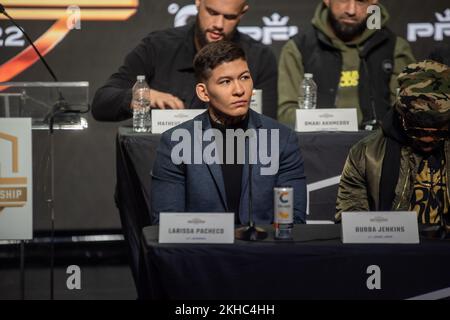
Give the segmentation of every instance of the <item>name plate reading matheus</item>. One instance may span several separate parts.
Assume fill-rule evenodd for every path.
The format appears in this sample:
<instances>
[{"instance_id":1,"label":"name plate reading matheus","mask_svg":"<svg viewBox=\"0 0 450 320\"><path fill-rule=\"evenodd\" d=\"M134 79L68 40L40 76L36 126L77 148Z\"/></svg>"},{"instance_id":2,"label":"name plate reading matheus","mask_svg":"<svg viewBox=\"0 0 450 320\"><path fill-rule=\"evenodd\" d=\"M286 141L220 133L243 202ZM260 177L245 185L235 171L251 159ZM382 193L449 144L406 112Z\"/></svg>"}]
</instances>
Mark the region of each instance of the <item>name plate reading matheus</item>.
<instances>
[{"instance_id":1,"label":"name plate reading matheus","mask_svg":"<svg viewBox=\"0 0 450 320\"><path fill-rule=\"evenodd\" d=\"M159 243L219 243L228 244L234 242L234 213L160 213L159 239Z\"/></svg>"},{"instance_id":2,"label":"name plate reading matheus","mask_svg":"<svg viewBox=\"0 0 450 320\"><path fill-rule=\"evenodd\" d=\"M358 131L358 126L357 113L356 109L350 108L340 109L335 108L331 109L300 109L296 110L296 131L301 132L333 131L346 131L351 132Z\"/></svg>"},{"instance_id":3,"label":"name plate reading matheus","mask_svg":"<svg viewBox=\"0 0 450 320\"><path fill-rule=\"evenodd\" d=\"M392 212L342 212L342 231L343 243L399 243L403 244L412 243L419 243L418 225L416 212L411 212L394 211Z\"/></svg>"},{"instance_id":4,"label":"name plate reading matheus","mask_svg":"<svg viewBox=\"0 0 450 320\"><path fill-rule=\"evenodd\" d=\"M152 109L152 133L159 134L164 132L182 123L192 119L201 113L205 112L205 109L194 109L172 110L166 110Z\"/></svg>"}]
</instances>

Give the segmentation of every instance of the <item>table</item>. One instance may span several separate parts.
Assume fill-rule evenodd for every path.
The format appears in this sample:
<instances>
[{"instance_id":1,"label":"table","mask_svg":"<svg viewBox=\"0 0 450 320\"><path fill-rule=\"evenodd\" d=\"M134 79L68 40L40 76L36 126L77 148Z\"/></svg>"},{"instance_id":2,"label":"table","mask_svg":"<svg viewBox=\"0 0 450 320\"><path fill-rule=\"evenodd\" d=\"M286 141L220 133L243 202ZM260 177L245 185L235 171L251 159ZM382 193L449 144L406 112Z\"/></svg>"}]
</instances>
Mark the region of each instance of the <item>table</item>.
<instances>
[{"instance_id":1,"label":"table","mask_svg":"<svg viewBox=\"0 0 450 320\"><path fill-rule=\"evenodd\" d=\"M143 227L150 225L151 195L151 172L160 138L160 134L140 133L134 133L131 127L120 127L116 142L116 160L117 172L116 203L119 209L123 231L131 252L131 264L133 274L136 284L140 283L139 278L139 270L143 267L140 259L141 233ZM334 215L338 184L341 172L350 147L369 133L365 131L359 132L334 132L312 133L297 133L304 160L305 171L308 188L308 203L307 220L333 220Z\"/></svg>"},{"instance_id":2,"label":"table","mask_svg":"<svg viewBox=\"0 0 450 320\"><path fill-rule=\"evenodd\" d=\"M141 283L148 292L148 297L152 299L212 299L216 300L243 299L276 299L280 300L299 299L403 299L415 297L444 289L448 290L434 297L450 297L450 241L432 240L421 239L421 244L384 244L370 245L342 244L340 240L340 225L296 225L294 231L294 241L276 241L272 236L266 240L258 242L246 242L237 240L234 244L215 245L199 244L159 244L157 240L158 226L145 227L143 231L143 245L145 264L145 283ZM370 268L379 269L374 276ZM380 288L369 288L377 284L378 279ZM272 226L266 226L266 230L271 230Z\"/></svg>"}]
</instances>

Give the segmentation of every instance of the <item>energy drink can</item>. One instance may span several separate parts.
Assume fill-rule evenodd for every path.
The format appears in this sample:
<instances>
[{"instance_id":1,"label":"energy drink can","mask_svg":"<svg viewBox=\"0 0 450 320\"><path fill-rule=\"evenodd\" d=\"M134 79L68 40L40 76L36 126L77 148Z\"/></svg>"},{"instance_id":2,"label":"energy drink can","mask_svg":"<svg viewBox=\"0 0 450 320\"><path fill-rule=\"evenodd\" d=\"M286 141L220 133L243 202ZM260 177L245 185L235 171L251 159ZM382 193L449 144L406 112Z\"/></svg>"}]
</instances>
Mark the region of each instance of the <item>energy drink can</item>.
<instances>
[{"instance_id":1,"label":"energy drink can","mask_svg":"<svg viewBox=\"0 0 450 320\"><path fill-rule=\"evenodd\" d=\"M293 214L293 187L275 187L274 190L274 214L275 236L276 239L292 239L293 221L294 223Z\"/></svg>"}]
</instances>

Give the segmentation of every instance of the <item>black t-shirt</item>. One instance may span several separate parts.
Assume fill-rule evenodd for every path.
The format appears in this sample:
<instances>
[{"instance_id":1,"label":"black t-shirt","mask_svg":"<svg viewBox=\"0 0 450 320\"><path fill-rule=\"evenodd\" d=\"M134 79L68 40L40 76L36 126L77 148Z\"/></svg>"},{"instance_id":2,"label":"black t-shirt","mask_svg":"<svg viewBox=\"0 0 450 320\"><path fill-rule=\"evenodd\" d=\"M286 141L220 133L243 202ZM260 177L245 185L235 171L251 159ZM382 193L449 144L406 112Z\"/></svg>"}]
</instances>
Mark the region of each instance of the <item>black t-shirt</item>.
<instances>
[{"instance_id":1,"label":"black t-shirt","mask_svg":"<svg viewBox=\"0 0 450 320\"><path fill-rule=\"evenodd\" d=\"M222 132L223 140L223 147L222 154L223 164L221 165L225 188L227 203L229 210L235 213L235 223L240 225L239 214L239 210L242 185L242 177L243 165L237 163L237 144L233 142L234 148L234 160L232 164L226 164L226 147L227 143L226 136L226 130L230 129L234 130L239 129L246 130L248 126L248 114L247 117L241 122L231 125L226 126L215 122L210 117L211 127L217 129Z\"/></svg>"}]
</instances>

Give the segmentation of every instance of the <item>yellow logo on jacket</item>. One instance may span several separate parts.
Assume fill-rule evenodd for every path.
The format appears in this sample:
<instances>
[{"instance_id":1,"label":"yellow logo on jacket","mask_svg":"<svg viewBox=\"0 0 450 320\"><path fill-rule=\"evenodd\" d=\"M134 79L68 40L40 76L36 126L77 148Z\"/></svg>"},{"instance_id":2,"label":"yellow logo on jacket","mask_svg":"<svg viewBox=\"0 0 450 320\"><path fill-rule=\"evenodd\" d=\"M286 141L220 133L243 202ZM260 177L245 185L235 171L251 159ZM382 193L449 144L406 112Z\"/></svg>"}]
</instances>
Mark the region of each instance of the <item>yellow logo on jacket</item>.
<instances>
[{"instance_id":1,"label":"yellow logo on jacket","mask_svg":"<svg viewBox=\"0 0 450 320\"><path fill-rule=\"evenodd\" d=\"M354 87L358 86L359 82L359 71L343 71L341 72L340 87Z\"/></svg>"}]
</instances>

